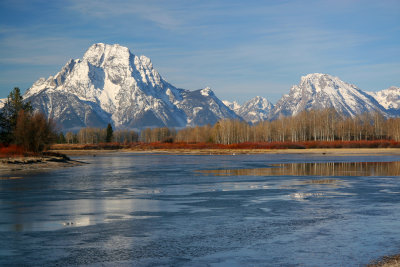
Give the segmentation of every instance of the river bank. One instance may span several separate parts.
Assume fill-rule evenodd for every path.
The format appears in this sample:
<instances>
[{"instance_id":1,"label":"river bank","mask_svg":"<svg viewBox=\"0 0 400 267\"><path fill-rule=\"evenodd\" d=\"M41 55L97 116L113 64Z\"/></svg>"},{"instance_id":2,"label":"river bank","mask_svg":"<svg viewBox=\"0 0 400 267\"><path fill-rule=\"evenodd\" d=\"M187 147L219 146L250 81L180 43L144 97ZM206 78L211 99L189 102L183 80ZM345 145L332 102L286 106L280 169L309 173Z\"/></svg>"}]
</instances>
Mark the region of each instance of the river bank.
<instances>
[{"instance_id":1,"label":"river bank","mask_svg":"<svg viewBox=\"0 0 400 267\"><path fill-rule=\"evenodd\" d=\"M0 173L4 173L11 172L21 171L42 170L59 168L76 166L81 165L86 163L70 159L64 155L58 156L36 156L22 157L22 156L6 158L0 158Z\"/></svg>"},{"instance_id":2,"label":"river bank","mask_svg":"<svg viewBox=\"0 0 400 267\"><path fill-rule=\"evenodd\" d=\"M204 155L229 155L252 154L313 154L342 156L355 155L400 155L400 148L326 148L304 149L130 149L132 148L127 149L122 149L105 150L97 149L81 149L73 150L75 149L61 150L52 150L52 151L72 156L85 155L94 155L109 153L115 153L119 152L126 153L135 153L158 154L175 154Z\"/></svg>"}]
</instances>

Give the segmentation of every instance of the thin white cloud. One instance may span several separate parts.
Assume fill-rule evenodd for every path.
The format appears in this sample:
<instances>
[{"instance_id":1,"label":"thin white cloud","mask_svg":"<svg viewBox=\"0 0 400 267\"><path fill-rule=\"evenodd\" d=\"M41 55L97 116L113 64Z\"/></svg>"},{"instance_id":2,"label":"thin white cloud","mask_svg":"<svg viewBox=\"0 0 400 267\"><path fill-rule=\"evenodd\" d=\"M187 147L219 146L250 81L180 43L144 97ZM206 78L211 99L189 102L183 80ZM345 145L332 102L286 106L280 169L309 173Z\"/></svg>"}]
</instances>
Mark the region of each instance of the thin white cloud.
<instances>
[{"instance_id":1,"label":"thin white cloud","mask_svg":"<svg viewBox=\"0 0 400 267\"><path fill-rule=\"evenodd\" d=\"M116 18L122 16L137 16L144 20L150 21L158 25L163 28L172 29L180 25L181 23L177 15L174 15L172 11L168 9L168 5L161 6L159 1L131 1L109 0L88 0L84 1L78 0L71 0L69 7L71 9L86 16L95 17L100 19L114 17Z\"/></svg>"}]
</instances>

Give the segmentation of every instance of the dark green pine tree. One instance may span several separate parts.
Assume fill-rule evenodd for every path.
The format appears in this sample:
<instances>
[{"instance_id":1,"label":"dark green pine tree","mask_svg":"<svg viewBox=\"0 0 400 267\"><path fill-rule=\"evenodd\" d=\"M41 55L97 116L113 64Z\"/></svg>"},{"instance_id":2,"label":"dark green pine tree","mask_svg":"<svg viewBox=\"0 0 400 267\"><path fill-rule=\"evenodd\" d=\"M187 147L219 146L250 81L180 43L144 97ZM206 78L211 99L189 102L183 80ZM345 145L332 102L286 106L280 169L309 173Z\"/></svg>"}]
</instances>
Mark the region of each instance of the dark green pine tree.
<instances>
[{"instance_id":1,"label":"dark green pine tree","mask_svg":"<svg viewBox=\"0 0 400 267\"><path fill-rule=\"evenodd\" d=\"M107 127L106 134L106 142L109 143L112 141L113 134L113 130L111 124L109 123Z\"/></svg>"},{"instance_id":2,"label":"dark green pine tree","mask_svg":"<svg viewBox=\"0 0 400 267\"><path fill-rule=\"evenodd\" d=\"M23 110L30 113L32 112L32 107L30 102L24 102L19 88L15 87L11 93L8 96L3 108L0 111L0 143L9 144L13 142L14 138L13 131L15 130L17 122L19 111Z\"/></svg>"},{"instance_id":3,"label":"dark green pine tree","mask_svg":"<svg viewBox=\"0 0 400 267\"><path fill-rule=\"evenodd\" d=\"M61 144L65 144L66 143L66 139L63 133L64 132L60 132L57 139L57 143Z\"/></svg>"}]
</instances>

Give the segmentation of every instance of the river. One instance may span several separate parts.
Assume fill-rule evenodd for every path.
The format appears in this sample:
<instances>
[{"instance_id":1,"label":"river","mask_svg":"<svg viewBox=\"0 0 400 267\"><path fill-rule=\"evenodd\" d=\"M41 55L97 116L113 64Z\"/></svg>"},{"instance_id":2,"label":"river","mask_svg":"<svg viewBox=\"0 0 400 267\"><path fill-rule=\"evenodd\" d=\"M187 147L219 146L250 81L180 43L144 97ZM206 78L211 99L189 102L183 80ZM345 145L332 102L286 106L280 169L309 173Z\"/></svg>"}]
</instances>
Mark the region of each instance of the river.
<instances>
[{"instance_id":1,"label":"river","mask_svg":"<svg viewBox=\"0 0 400 267\"><path fill-rule=\"evenodd\" d=\"M0 265L31 266L158 266L359 266L381 256L400 252L400 156L343 156L287 154L243 155L172 155L112 153L96 156L81 156L74 158L89 163L81 166L43 171L0 174Z\"/></svg>"}]
</instances>

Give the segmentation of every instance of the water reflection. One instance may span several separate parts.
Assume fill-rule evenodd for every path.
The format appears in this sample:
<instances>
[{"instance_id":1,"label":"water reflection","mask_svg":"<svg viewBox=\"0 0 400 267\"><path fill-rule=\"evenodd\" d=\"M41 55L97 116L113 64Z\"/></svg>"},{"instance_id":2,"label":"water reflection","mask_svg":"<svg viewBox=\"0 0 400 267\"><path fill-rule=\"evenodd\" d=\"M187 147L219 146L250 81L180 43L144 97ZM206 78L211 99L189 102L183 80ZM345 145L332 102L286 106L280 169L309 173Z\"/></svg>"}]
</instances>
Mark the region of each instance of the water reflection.
<instances>
[{"instance_id":1,"label":"water reflection","mask_svg":"<svg viewBox=\"0 0 400 267\"><path fill-rule=\"evenodd\" d=\"M134 215L139 212L149 213L162 212L177 212L181 207L177 205L167 205L167 203L161 201L148 199L77 199L75 200L67 200L50 202L45 205L37 206L27 206L22 209L18 208L11 209L17 212L4 213L2 218L0 218L0 232L13 230L18 232L27 231L41 231L56 230L68 227L78 227L98 224L100 223L126 220L154 218L158 216ZM13 204L13 203L0 202L2 204Z\"/></svg>"},{"instance_id":2,"label":"water reflection","mask_svg":"<svg viewBox=\"0 0 400 267\"><path fill-rule=\"evenodd\" d=\"M241 169L202 170L198 171L202 173L217 176L400 176L400 162L325 162L323 163L299 163L277 164L272 164L267 168ZM313 182L317 183L334 183L334 180L320 180Z\"/></svg>"},{"instance_id":3,"label":"water reflection","mask_svg":"<svg viewBox=\"0 0 400 267\"><path fill-rule=\"evenodd\" d=\"M21 177L17 176L19 177L15 176L12 176L8 177L0 177L0 180L10 180L21 179L24 177Z\"/></svg>"}]
</instances>

